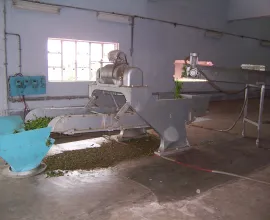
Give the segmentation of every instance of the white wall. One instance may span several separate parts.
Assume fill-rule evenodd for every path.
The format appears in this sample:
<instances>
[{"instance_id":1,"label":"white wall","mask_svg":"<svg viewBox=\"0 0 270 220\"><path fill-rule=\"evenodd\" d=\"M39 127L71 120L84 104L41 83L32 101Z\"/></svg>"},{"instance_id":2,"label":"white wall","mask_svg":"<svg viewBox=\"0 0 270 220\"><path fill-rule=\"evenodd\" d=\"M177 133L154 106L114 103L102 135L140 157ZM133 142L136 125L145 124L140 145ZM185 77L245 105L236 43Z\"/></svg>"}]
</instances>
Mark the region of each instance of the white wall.
<instances>
[{"instance_id":1,"label":"white wall","mask_svg":"<svg viewBox=\"0 0 270 220\"><path fill-rule=\"evenodd\" d=\"M270 49L260 47L257 41L243 39L230 36L225 36L219 40L204 38L204 31L181 27L154 21L136 18L135 23L134 54L134 64L144 71L145 83L151 87L153 91L169 91L173 89L174 60L184 58L192 51L199 52L201 60L212 60L217 66L239 66L243 63L264 64L270 65L269 55ZM7 18L7 31L20 34L22 38L22 58L23 74L28 75L47 75L47 56L46 45L48 37L76 39L94 41L107 41L120 43L120 49L129 54L131 33L128 25L97 21L94 13L86 11L65 8L61 11L61 15L54 15L29 11L14 10L9 0ZM106 11L131 14L200 26L207 28L236 31L241 34L247 32L260 37L260 30L252 31L252 27L246 25L244 29L238 29L242 26L235 23L231 25L227 24L228 2L223 0L207 0L201 1L193 0L165 1L153 3L143 0L79 0L75 1L67 0L64 4ZM47 96L88 95L88 82L57 83L49 82L47 86ZM8 74L12 75L18 71L18 45L15 37L8 37ZM72 106L85 104L88 100L63 100L56 101L28 102L30 108L45 106ZM22 103L10 103L10 109L22 109ZM61 0L47 0L47 2L63 4Z\"/></svg>"},{"instance_id":2,"label":"white wall","mask_svg":"<svg viewBox=\"0 0 270 220\"><path fill-rule=\"evenodd\" d=\"M24 75L47 75L47 40L49 37L56 38L60 38L112 42L116 42L120 43L120 49L124 51L128 52L130 47L130 26L123 24L119 24L104 22L98 22L96 19L96 14L83 11L68 9L62 10L60 16L29 11L15 10L14 8L8 7L7 24L7 31L10 32L20 33L22 40L22 71ZM47 96L87 96L88 92L88 82L72 82L68 83L48 82L47 85ZM8 74L12 75L18 71L18 42L15 36L8 36ZM29 102L30 108L35 108L41 105L52 106L74 106L86 104L88 100L76 100L66 101L47 101L42 103L40 102ZM19 103L14 104L10 102L10 109L18 108L23 105Z\"/></svg>"}]
</instances>

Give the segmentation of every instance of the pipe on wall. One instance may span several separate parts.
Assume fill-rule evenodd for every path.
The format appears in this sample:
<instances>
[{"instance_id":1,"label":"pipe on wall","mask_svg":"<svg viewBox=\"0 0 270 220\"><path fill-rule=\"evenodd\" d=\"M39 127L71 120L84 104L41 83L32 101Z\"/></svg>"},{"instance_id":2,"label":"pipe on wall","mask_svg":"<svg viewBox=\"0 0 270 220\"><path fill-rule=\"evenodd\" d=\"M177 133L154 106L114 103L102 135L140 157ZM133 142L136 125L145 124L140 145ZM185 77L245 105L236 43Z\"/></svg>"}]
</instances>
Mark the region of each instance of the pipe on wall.
<instances>
[{"instance_id":1,"label":"pipe on wall","mask_svg":"<svg viewBox=\"0 0 270 220\"><path fill-rule=\"evenodd\" d=\"M42 101L59 100L70 100L85 99L89 99L89 97L87 96L44 96L46 97L42 96L44 97L25 97L25 101ZM22 102L21 98L17 97L16 98L12 97L11 98L10 96L8 100L13 103L15 103Z\"/></svg>"},{"instance_id":2,"label":"pipe on wall","mask_svg":"<svg viewBox=\"0 0 270 220\"><path fill-rule=\"evenodd\" d=\"M19 34L13 33L9 33L5 32L6 37L8 35L9 35L18 37L19 53L19 73L22 73L22 51L21 40L21 36ZM6 57L7 55L7 50L6 52ZM7 44L7 41L6 42ZM8 70L7 71L8 73Z\"/></svg>"},{"instance_id":3,"label":"pipe on wall","mask_svg":"<svg viewBox=\"0 0 270 220\"><path fill-rule=\"evenodd\" d=\"M133 61L134 46L134 35L135 21L135 17L131 17L131 25L130 23L131 27L131 42L130 55Z\"/></svg>"},{"instance_id":4,"label":"pipe on wall","mask_svg":"<svg viewBox=\"0 0 270 220\"><path fill-rule=\"evenodd\" d=\"M2 91L3 93L1 94L3 98L3 106L1 106L2 110L0 113L0 115L7 115L8 113L9 106L8 105L8 89L7 84L8 86L7 68L7 51L6 34L5 36L6 28L6 1L4 0L3 3L3 11L1 13L3 12L3 34L4 40L3 38L4 44L4 53L3 51L4 59L4 74L2 74L2 79L3 87Z\"/></svg>"}]
</instances>

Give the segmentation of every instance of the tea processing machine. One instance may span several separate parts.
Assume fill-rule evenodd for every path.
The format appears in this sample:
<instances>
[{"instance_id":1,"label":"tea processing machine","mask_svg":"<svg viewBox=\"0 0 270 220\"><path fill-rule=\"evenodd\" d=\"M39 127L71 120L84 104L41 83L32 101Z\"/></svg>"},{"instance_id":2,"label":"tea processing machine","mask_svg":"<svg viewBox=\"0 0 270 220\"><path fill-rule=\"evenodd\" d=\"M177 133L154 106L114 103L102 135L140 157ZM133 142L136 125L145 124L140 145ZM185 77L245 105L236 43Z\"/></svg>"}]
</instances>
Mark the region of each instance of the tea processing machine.
<instances>
[{"instance_id":1,"label":"tea processing machine","mask_svg":"<svg viewBox=\"0 0 270 220\"><path fill-rule=\"evenodd\" d=\"M179 150L188 149L189 145L186 133L186 123L190 123L194 121L195 117L205 115L208 108L210 98L209 94L182 94L180 99L173 96L168 96L163 93L153 93L150 87L145 84L142 70L136 67L131 67L127 61L126 56L123 52L116 50L109 53L108 57L111 63L99 69L97 72L96 82L89 84L89 101L87 105L83 107L51 108L40 108L32 110L25 118L26 121L45 116L54 118L49 124L53 133L60 133L68 135L78 134L79 133L120 131L119 139L127 139L137 137L146 134L146 129L151 128L157 132L161 140L160 146L158 151L160 154L171 153ZM206 82L197 84L207 91L211 88L210 92L217 92L217 97L223 94L237 94L241 97L250 84L257 84L261 82L269 84L269 75L265 72L245 70L243 69L233 69L211 66L202 66L198 65L198 53L191 53L189 57L185 59L186 67L186 77L197 80L203 79ZM249 91L256 96L258 91Z\"/></svg>"},{"instance_id":2,"label":"tea processing machine","mask_svg":"<svg viewBox=\"0 0 270 220\"><path fill-rule=\"evenodd\" d=\"M151 127L159 134L161 141L158 152L162 154L175 151L180 150L189 146L186 134L186 123L189 119L191 100L187 98L176 99L173 97L169 98L165 98L157 94L153 94L149 87L143 83L143 73L141 69L129 66L126 56L123 52L117 50L109 53L108 58L112 63L100 68L97 72L97 78L96 82L89 85L89 102L84 108L70 109L65 108L43 109L36 109L32 111L27 115L26 120L30 120L36 117L55 117L48 126L52 127L52 132L66 134L70 135L80 133L104 131L114 131L119 130L121 139L137 137L146 134L146 129Z\"/></svg>"}]
</instances>

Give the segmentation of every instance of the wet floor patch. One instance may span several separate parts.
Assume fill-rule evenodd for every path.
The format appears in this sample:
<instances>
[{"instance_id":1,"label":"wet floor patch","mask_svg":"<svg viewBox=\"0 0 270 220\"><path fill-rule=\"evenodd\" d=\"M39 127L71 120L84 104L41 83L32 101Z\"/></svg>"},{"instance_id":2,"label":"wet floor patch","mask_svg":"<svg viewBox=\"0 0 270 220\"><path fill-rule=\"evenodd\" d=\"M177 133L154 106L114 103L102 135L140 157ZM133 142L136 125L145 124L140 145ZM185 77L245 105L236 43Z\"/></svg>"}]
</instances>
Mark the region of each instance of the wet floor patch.
<instances>
[{"instance_id":1,"label":"wet floor patch","mask_svg":"<svg viewBox=\"0 0 270 220\"><path fill-rule=\"evenodd\" d=\"M159 202L166 202L182 200L204 192L212 188L225 183L230 180L236 179L234 177L206 172L183 165L184 164L188 164L197 167L206 169L223 171L233 173L238 175L247 176L253 172L269 164L270 151L259 149L254 145L254 142L243 138L238 138L231 141L226 141L222 143L205 144L204 146L195 147L182 153L171 156L175 160L180 162L183 164L179 164L157 157L153 157L143 164L140 160L134 166L119 170L118 174L126 177L147 187L156 195Z\"/></svg>"},{"instance_id":2,"label":"wet floor patch","mask_svg":"<svg viewBox=\"0 0 270 220\"><path fill-rule=\"evenodd\" d=\"M118 142L114 140L110 140L109 142L101 144L101 146L97 148L91 148L80 150L76 150L64 152L63 153L47 157L48 158L43 159L47 166L47 172L58 170L90 170L98 168L105 168L113 166L123 161L142 157L147 156L153 155L158 148L160 143L160 140L150 134L149 136L139 139L123 142Z\"/></svg>"}]
</instances>

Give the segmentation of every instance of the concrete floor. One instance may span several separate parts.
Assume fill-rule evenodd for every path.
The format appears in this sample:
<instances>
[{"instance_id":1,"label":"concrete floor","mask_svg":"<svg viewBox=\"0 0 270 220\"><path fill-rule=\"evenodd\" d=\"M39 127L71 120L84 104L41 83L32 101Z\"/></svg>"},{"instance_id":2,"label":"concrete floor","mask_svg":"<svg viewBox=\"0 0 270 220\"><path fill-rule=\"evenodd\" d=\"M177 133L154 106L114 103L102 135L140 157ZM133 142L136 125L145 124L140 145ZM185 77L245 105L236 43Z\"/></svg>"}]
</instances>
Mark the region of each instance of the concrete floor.
<instances>
[{"instance_id":1,"label":"concrete floor","mask_svg":"<svg viewBox=\"0 0 270 220\"><path fill-rule=\"evenodd\" d=\"M91 172L81 171L72 172L63 177L47 178L43 175L26 179L10 179L0 174L0 219L7 220L19 219L24 220L53 220L124 219L153 219L157 220L178 219L213 220L211 219L234 220L244 219L249 220L270 220L270 185L255 182L223 175L210 173L196 170L154 156L136 160L123 162L112 168L92 171ZM236 128L229 133L222 133L211 130L208 128L225 128L231 124L241 108L241 101L228 101L226 102L211 103L209 115L207 117L212 120L195 123L196 126L204 127L208 129L190 126L187 129L190 142L194 148L179 155L174 155L175 159L184 163L195 165L205 168L231 172L270 183L270 151L256 148L254 139L256 131L252 126L248 126L249 138L241 138L241 123L237 124ZM265 148L269 146L270 140L269 124L263 128L263 144ZM256 117L257 100L251 100L250 118ZM270 118L270 101L267 100L264 119ZM0 173L5 164L0 164Z\"/></svg>"}]
</instances>

